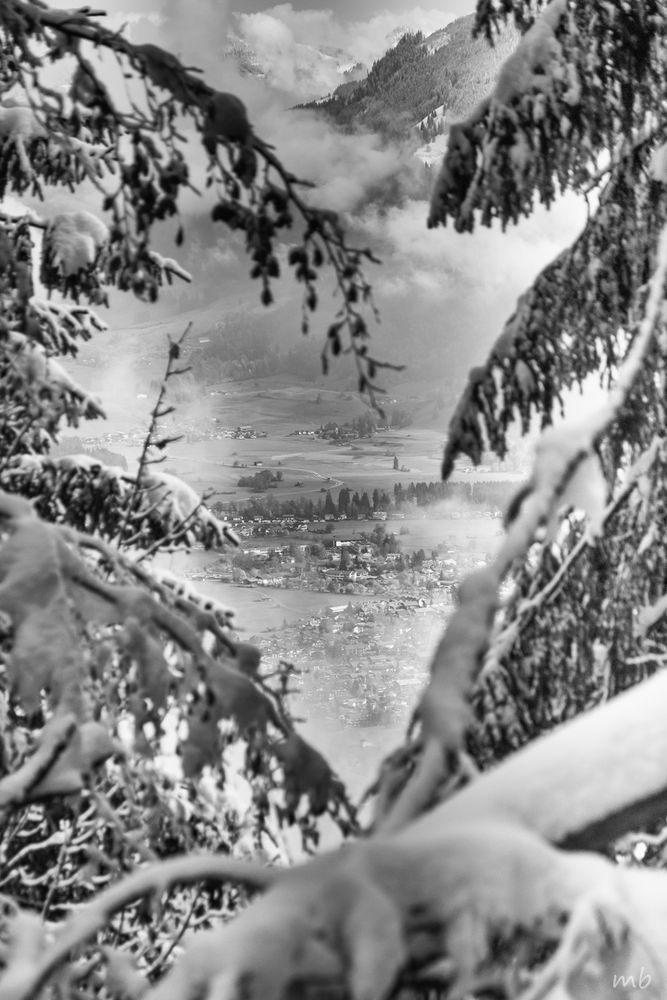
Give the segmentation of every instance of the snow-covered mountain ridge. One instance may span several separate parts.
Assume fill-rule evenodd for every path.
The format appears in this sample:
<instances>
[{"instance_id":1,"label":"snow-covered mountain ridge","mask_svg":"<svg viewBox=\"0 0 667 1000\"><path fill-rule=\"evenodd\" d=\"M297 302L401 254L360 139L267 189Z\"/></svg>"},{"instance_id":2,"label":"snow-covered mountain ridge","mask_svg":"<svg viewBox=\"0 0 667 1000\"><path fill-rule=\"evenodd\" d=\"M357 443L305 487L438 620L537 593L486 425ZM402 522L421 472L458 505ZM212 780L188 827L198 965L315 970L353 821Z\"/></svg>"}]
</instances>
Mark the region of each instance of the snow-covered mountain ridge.
<instances>
[{"instance_id":1,"label":"snow-covered mountain ridge","mask_svg":"<svg viewBox=\"0 0 667 1000\"><path fill-rule=\"evenodd\" d=\"M241 73L263 79L275 89L291 91L299 101L313 101L327 97L341 85L365 79L370 67L355 57L354 53L339 46L323 44L318 46L296 41L293 37L276 33L275 37L263 38L261 46L252 44L243 34L243 21L237 20L228 35L224 56L235 61ZM409 29L398 26L385 37L384 51L392 49Z\"/></svg>"}]
</instances>

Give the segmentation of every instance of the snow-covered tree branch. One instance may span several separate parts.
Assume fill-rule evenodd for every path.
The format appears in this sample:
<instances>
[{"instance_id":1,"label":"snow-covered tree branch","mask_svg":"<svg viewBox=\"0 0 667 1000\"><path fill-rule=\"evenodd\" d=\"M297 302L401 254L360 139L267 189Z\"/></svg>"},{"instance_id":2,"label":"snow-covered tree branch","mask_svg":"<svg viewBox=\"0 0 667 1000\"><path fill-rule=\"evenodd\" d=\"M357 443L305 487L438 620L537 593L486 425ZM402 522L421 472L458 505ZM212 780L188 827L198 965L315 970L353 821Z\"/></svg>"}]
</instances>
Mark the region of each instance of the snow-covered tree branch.
<instances>
[{"instance_id":1,"label":"snow-covered tree branch","mask_svg":"<svg viewBox=\"0 0 667 1000\"><path fill-rule=\"evenodd\" d=\"M150 456L181 346L173 341L136 476L87 460L50 458L47 446L66 424L103 415L102 404L79 387L56 359L104 326L90 307L103 307L111 286L153 301L163 281L189 275L149 246L154 223L178 217L180 197L193 185L178 128L187 119L204 144L214 219L242 232L266 304L279 273L276 245L298 218L303 229L287 260L305 289L305 316L315 308L318 271L329 265L344 301L329 329L325 357L352 345L362 389L374 393L364 308L373 308L362 264L373 255L349 244L338 216L312 206L299 182L255 133L237 96L216 91L168 52L107 30L98 12L52 10L42 3L8 0L0 11L0 66L9 94L0 107L0 191L40 195L46 185L92 183L107 221L86 212L0 217L0 382L6 402L0 437L0 720L0 890L0 996L32 1000L48 989L63 996L275 1000L315 986L342 989L357 1000L385 1000L401 986L432 982L447 997L661 997L667 989L665 871L614 862L614 838L661 824L667 811L667 675L657 668L667 660L665 288L667 282L665 62L667 15L658 2L478 2L477 30L490 34L512 15L523 36L491 93L467 119L452 126L428 221L470 231L475 223L508 225L568 187L598 202L582 235L526 291L483 367L474 370L452 422L444 463L446 475L459 454L505 453L515 417L526 432L537 414L548 426L570 390L596 375L607 395L589 417L546 429L538 446L532 476L507 513L506 534L494 558L463 581L456 609L437 647L402 756L389 758L376 787L376 816L364 838L290 867L282 830L291 826L312 851L325 814L346 834L358 831L356 813L331 765L296 732L287 697L290 667L265 675L259 649L230 635L230 609L204 600L144 558L158 547L196 540L215 546L235 541L188 486L156 467ZM106 51L139 89L139 98L120 108L95 63L95 49ZM43 63L70 59L74 70L66 94L48 88ZM34 294L35 232L41 240L40 278L51 298ZM170 779L161 757L170 738L180 777ZM160 948L144 929L155 918ZM264 892L249 904L244 890Z\"/></svg>"}]
</instances>

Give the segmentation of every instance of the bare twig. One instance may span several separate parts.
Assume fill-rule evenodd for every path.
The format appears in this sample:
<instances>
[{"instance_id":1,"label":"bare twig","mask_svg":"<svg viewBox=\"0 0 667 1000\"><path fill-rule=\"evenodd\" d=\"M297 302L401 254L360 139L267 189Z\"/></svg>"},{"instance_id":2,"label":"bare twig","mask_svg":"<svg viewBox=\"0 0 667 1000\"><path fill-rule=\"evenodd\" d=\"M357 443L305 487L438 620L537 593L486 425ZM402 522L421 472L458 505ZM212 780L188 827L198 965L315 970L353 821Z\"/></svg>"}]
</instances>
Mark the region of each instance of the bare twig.
<instances>
[{"instance_id":1,"label":"bare twig","mask_svg":"<svg viewBox=\"0 0 667 1000\"><path fill-rule=\"evenodd\" d=\"M232 882L243 885L252 890L265 890L280 878L281 871L212 854L167 860L140 870L107 889L81 908L71 919L38 964L25 972L20 987L15 988L14 1000L26 1000L37 995L57 968L68 959L72 952L92 939L98 932L106 927L115 913L148 895L160 895L168 891L175 884L191 884L203 881Z\"/></svg>"},{"instance_id":2,"label":"bare twig","mask_svg":"<svg viewBox=\"0 0 667 1000\"><path fill-rule=\"evenodd\" d=\"M173 936L165 952L159 956L159 957L147 972L147 976L152 979L155 974L159 969L164 967L170 956L180 943L189 927L196 907L201 895L201 886L196 891L193 897L185 917L181 923L177 933Z\"/></svg>"},{"instance_id":3,"label":"bare twig","mask_svg":"<svg viewBox=\"0 0 667 1000\"><path fill-rule=\"evenodd\" d=\"M145 436L139 460L134 490L126 504L124 517L118 532L118 545L122 546L125 541L124 536L129 522L135 513L143 491L142 483L149 460L149 452L155 443L155 434L157 422L165 415L163 404L167 389L167 383L174 373L175 364L180 356L180 349L192 326L191 320L181 335L176 341L169 341L168 357L164 377L159 389L158 396L151 412L149 426Z\"/></svg>"}]
</instances>

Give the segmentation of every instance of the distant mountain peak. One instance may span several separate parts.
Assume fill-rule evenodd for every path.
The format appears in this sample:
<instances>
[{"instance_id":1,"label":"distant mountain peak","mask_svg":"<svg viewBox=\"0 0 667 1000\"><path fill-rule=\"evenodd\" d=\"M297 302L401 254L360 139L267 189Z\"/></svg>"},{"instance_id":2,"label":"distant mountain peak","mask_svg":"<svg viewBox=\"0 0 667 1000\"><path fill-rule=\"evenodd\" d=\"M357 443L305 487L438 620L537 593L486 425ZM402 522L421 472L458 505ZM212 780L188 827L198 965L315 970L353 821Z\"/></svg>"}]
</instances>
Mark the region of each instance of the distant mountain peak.
<instances>
[{"instance_id":1,"label":"distant mountain peak","mask_svg":"<svg viewBox=\"0 0 667 1000\"><path fill-rule=\"evenodd\" d=\"M285 48L277 38L275 43L269 37L262 43L245 34L242 14L232 13L232 24L224 54L236 62L241 73L264 79L270 85L279 89L291 91L301 101L309 102L326 100L336 92L341 84L344 88L365 78L371 69L350 51L338 45L329 44L313 45L297 41L291 35ZM382 58L399 47L406 37L415 37L418 32L404 24L399 24L384 36ZM435 48L445 43L444 29L432 36L431 48Z\"/></svg>"},{"instance_id":2,"label":"distant mountain peak","mask_svg":"<svg viewBox=\"0 0 667 1000\"><path fill-rule=\"evenodd\" d=\"M359 61L349 52L340 47L331 45L314 46L303 42L293 42L287 51L279 45L254 48L239 28L230 30L224 55L236 63L242 75L249 75L266 80L272 87L290 92L302 100L311 101L332 93L339 84L352 82L363 78L368 72L368 67Z\"/></svg>"},{"instance_id":3,"label":"distant mountain peak","mask_svg":"<svg viewBox=\"0 0 667 1000\"><path fill-rule=\"evenodd\" d=\"M227 43L223 53L223 57L231 59L237 64L238 68L242 75L249 75L263 78L266 74L262 65L256 54L246 40L239 36L230 32L228 36Z\"/></svg>"}]
</instances>

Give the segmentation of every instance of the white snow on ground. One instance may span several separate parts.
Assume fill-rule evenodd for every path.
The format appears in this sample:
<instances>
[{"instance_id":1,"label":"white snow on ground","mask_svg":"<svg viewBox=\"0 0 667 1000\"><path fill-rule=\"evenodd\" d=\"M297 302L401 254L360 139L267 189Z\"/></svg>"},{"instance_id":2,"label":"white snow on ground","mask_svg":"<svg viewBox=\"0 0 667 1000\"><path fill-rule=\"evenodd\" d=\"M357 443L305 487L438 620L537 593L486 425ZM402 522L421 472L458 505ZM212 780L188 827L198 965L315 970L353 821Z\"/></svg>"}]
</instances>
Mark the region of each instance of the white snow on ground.
<instances>
[{"instance_id":1,"label":"white snow on ground","mask_svg":"<svg viewBox=\"0 0 667 1000\"><path fill-rule=\"evenodd\" d=\"M446 150L448 137L446 132L435 137L433 141L422 146L416 150L414 155L424 163L430 166L439 166L442 161Z\"/></svg>"}]
</instances>

